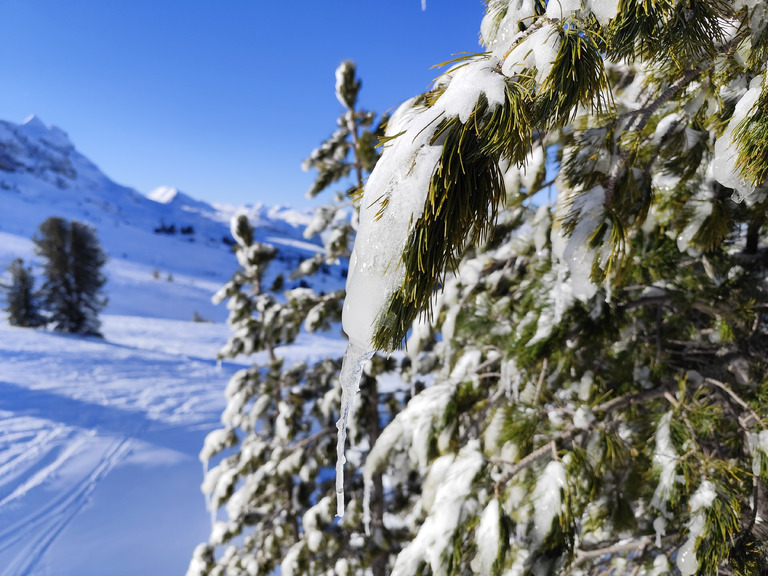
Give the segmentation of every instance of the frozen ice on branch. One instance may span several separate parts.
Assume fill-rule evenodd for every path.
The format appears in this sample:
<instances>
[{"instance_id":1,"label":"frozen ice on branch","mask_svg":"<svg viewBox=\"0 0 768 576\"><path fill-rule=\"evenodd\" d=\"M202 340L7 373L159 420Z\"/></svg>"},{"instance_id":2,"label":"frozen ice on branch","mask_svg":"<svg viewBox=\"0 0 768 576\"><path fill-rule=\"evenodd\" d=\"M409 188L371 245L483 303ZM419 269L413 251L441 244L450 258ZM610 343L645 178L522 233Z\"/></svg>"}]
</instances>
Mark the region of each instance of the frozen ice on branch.
<instances>
[{"instance_id":1,"label":"frozen ice on branch","mask_svg":"<svg viewBox=\"0 0 768 576\"><path fill-rule=\"evenodd\" d=\"M603 109L605 76L598 45L577 27L559 28L541 17L525 31L511 36L508 27L484 25L494 52L463 58L440 79L432 91L402 105L389 123L384 151L366 186L360 205L360 224L350 264L343 323L350 340L362 348L392 350L400 345L412 321L425 310L434 291L444 282L446 272L454 268L467 241L479 241L489 233L505 193L500 161L521 166L530 150L534 131L557 126L570 119L578 104Z\"/></svg>"}]
</instances>

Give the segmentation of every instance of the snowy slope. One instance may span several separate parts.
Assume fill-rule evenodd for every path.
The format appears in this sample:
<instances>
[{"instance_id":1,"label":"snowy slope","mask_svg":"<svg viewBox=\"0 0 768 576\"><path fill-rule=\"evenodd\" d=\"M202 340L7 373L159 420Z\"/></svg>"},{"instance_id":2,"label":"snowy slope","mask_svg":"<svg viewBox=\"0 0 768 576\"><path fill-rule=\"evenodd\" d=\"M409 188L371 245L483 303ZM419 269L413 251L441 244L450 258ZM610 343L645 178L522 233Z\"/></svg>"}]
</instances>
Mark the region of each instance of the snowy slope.
<instances>
[{"instance_id":1,"label":"snowy slope","mask_svg":"<svg viewBox=\"0 0 768 576\"><path fill-rule=\"evenodd\" d=\"M15 256L36 263L31 237L42 220L53 215L92 223L110 259L106 268L109 305L102 316L104 340L86 339L9 326L0 312L0 576L119 576L183 574L195 545L208 537L210 520L199 487L203 474L197 456L206 434L217 426L224 400L223 389L231 374L242 366L232 363L216 364L215 353L227 340L226 309L210 304L210 296L231 274L237 262L222 238L229 236L229 219L238 209L201 203L173 189L158 190L149 198L111 181L73 147L65 133L34 118L21 125L0 121L0 267L3 271ZM310 216L290 209L257 205L246 208L260 239L280 245L281 258L271 274L285 273L315 249L300 236ZM344 344L336 337L301 336L298 343L283 352L288 360L342 354ZM318 290L342 287L342 277L327 274L316 286ZM177 234L156 234L155 227L176 225ZM216 323L190 323L194 311ZM193 226L194 234L178 234L180 226Z\"/></svg>"},{"instance_id":2,"label":"snowy slope","mask_svg":"<svg viewBox=\"0 0 768 576\"><path fill-rule=\"evenodd\" d=\"M302 233L312 214L283 207L266 207L260 204L244 207L214 206L195 200L173 188L160 188L147 197L112 181L76 149L62 130L46 125L34 116L21 125L0 121L0 270L5 270L13 258L19 256L28 261L35 261L31 239L40 223L51 215L93 224L110 261L107 266L109 306L106 312L188 320L195 311L206 318L223 320L226 314L223 308L213 308L204 296L211 294L231 275L232 267L231 248L224 242L230 238L229 221L236 212L244 211L254 223L257 239L275 244L280 248L278 265L273 267L272 275L290 270L302 259L313 254L318 245L305 241ZM336 288L340 279L320 279L319 290ZM169 277L184 287L165 285ZM156 233L173 225L175 233ZM148 290L154 275L159 277ZM193 233L181 234L182 227Z\"/></svg>"},{"instance_id":3,"label":"snowy slope","mask_svg":"<svg viewBox=\"0 0 768 576\"><path fill-rule=\"evenodd\" d=\"M216 428L223 405L225 384L238 365L227 363L218 368L214 353L227 337L226 325L105 315L104 340L74 338L43 331L14 328L0 322L0 529L0 575L103 576L183 574L195 544L208 538L210 517L199 489L203 474L197 456L207 432ZM344 345L339 339L303 336L298 344L283 352L289 361L324 354L342 355Z\"/></svg>"}]
</instances>

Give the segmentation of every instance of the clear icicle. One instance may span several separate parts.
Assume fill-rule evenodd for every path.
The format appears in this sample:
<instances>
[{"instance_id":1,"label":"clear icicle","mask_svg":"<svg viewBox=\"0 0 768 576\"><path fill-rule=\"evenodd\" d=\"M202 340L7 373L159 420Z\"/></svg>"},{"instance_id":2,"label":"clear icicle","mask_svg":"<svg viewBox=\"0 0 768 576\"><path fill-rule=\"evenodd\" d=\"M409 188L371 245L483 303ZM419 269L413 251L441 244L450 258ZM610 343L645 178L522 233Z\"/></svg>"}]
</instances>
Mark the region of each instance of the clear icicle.
<instances>
[{"instance_id":1,"label":"clear icicle","mask_svg":"<svg viewBox=\"0 0 768 576\"><path fill-rule=\"evenodd\" d=\"M346 461L345 453L346 431L348 419L355 397L359 389L359 385L365 364L375 353L350 342L347 347L344 358L340 375L341 395L340 417L337 423L338 434L337 443L336 484L337 508L337 517L344 517L344 465Z\"/></svg>"}]
</instances>

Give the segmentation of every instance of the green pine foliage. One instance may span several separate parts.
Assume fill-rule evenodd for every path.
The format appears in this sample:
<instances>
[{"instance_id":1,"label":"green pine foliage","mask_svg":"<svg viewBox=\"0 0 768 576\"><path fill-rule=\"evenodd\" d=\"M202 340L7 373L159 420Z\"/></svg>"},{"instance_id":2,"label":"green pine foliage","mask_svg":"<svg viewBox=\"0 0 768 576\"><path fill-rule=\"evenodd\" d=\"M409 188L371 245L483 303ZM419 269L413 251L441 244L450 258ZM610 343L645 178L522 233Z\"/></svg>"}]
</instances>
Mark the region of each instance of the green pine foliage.
<instances>
[{"instance_id":1,"label":"green pine foliage","mask_svg":"<svg viewBox=\"0 0 768 576\"><path fill-rule=\"evenodd\" d=\"M285 369L279 361L241 373L228 392L238 409L228 412L230 427L212 436L206 455L222 451L221 463L208 474L212 494L243 522L221 524L193 559L194 574L268 574L279 565L282 574L503 575L763 575L768 565L768 247L765 122L768 9L755 0L617 0L547 1L489 0L480 35L487 51L456 60L433 90L402 105L366 188L363 176L352 187L378 205L370 231L404 201L391 180L376 180L377 170L400 174L411 194L423 193L424 207L408 221L402 251L386 272L402 279L380 308L374 342L386 351L407 344L389 358L376 356L367 368L347 450L359 470L348 475L349 510L343 519L332 521L332 479L319 471L332 468L338 361L327 360L308 368ZM359 83L348 64L337 72L337 92L344 111L338 131L315 154L319 190L364 168L362 152L349 161ZM343 257L356 224L354 218L334 239L333 254ZM342 221L333 206L318 211L315 231ZM383 375L404 384L394 394L382 394ZM423 141L423 154L397 145ZM427 173L419 191L406 178ZM341 306L337 299L326 319L335 319Z\"/></svg>"},{"instance_id":2,"label":"green pine foliage","mask_svg":"<svg viewBox=\"0 0 768 576\"><path fill-rule=\"evenodd\" d=\"M8 315L8 321L11 326L24 327L37 327L44 325L45 321L39 310L39 304L34 291L34 279L31 268L25 267L22 259L16 257L8 268L10 279L9 285L1 285L6 294L6 305L4 309Z\"/></svg>"},{"instance_id":3,"label":"green pine foliage","mask_svg":"<svg viewBox=\"0 0 768 576\"><path fill-rule=\"evenodd\" d=\"M33 239L36 252L43 260L44 281L39 291L42 307L47 313L47 321L53 324L54 331L90 336L101 336L98 314L106 305L107 301L101 292L107 278L101 270L108 260L97 238L95 229L88 225L77 221L68 222L60 217L51 217L42 223Z\"/></svg>"},{"instance_id":4,"label":"green pine foliage","mask_svg":"<svg viewBox=\"0 0 768 576\"><path fill-rule=\"evenodd\" d=\"M433 92L409 105L414 118L441 104L460 68L489 66L506 79L505 101L492 107L481 92L468 119L445 115L434 130L429 145L443 147L433 170L422 215L411 223L399 263L404 270L402 284L381 310L374 344L390 351L406 340L410 358L426 350L438 356L433 385L415 397L381 434L398 431L399 442L374 447L375 469L396 475L386 462L406 463L430 490L421 503L421 519L413 539L396 558L393 574L762 574L768 564L764 467L768 452L765 371L768 361L765 132L764 123L767 12L759 1L618 1L610 14L611 2L526 3L491 0L482 34L490 52L465 58ZM555 56L529 59L515 49L546 26L555 26L561 39ZM449 460L466 462L473 453L482 459L468 485L441 473ZM438 413L430 413L417 400L429 390L443 390L447 398ZM452 490L459 515L449 518L429 498L440 500L441 490ZM408 456L426 445L429 465ZM429 439L424 440L419 415L429 421ZM381 213L393 209L394 195L382 202ZM406 127L395 138L412 139ZM557 198L544 207L543 193ZM506 115L521 122L496 122ZM385 152L378 166L392 162Z\"/></svg>"}]
</instances>

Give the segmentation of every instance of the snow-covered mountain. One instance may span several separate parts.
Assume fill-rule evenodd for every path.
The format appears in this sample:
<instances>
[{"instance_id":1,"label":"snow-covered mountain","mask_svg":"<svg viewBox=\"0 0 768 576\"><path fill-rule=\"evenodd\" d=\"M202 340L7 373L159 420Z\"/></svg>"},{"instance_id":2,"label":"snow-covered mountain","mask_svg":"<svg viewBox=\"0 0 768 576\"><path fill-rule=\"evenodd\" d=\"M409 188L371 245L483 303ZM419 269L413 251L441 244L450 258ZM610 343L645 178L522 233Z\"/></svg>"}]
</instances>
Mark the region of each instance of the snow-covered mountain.
<instances>
[{"instance_id":1,"label":"snow-covered mountain","mask_svg":"<svg viewBox=\"0 0 768 576\"><path fill-rule=\"evenodd\" d=\"M312 214L284 207L212 205L192 198L174 188L162 187L145 196L131 188L115 183L92 162L78 151L65 132L32 116L22 124L0 121L0 270L5 270L14 256L35 261L31 239L41 222L52 215L87 222L95 227L99 238L109 256L107 294L110 298L109 314L145 314L174 319L189 319L194 310L206 317L223 319L225 311L207 304L200 311L197 291L212 293L229 277L236 264L231 254L229 221L236 212L244 211L253 222L258 240L269 242L280 247L279 261L271 273L285 273L316 250L317 245L307 242L301 235ZM175 301L169 306L170 291L160 288L144 290L144 282L159 279L187 282L188 296L180 295L174 290Z\"/></svg>"}]
</instances>

